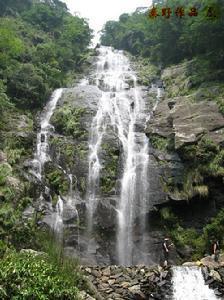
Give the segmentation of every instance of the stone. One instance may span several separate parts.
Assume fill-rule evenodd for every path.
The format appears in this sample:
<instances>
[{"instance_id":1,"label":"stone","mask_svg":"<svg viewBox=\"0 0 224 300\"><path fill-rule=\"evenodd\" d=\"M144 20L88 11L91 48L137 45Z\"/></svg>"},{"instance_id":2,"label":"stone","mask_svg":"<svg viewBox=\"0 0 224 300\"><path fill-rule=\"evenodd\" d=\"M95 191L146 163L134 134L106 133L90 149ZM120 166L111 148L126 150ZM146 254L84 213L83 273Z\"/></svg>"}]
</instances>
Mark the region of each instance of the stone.
<instances>
[{"instance_id":1,"label":"stone","mask_svg":"<svg viewBox=\"0 0 224 300\"><path fill-rule=\"evenodd\" d=\"M90 274L92 273L92 272L91 268L85 268L85 271Z\"/></svg>"},{"instance_id":2,"label":"stone","mask_svg":"<svg viewBox=\"0 0 224 300\"><path fill-rule=\"evenodd\" d=\"M116 279L122 276L124 274L121 272L119 273L118 273L114 275L111 276L111 278L115 278Z\"/></svg>"},{"instance_id":3,"label":"stone","mask_svg":"<svg viewBox=\"0 0 224 300\"><path fill-rule=\"evenodd\" d=\"M108 281L109 285L114 285L115 281L115 279L109 279Z\"/></svg>"},{"instance_id":4,"label":"stone","mask_svg":"<svg viewBox=\"0 0 224 300\"><path fill-rule=\"evenodd\" d=\"M154 276L154 272L147 272L145 275L145 277L149 277Z\"/></svg>"},{"instance_id":5,"label":"stone","mask_svg":"<svg viewBox=\"0 0 224 300\"><path fill-rule=\"evenodd\" d=\"M104 290L109 288L108 284L104 283L100 283L98 286L99 291L100 290Z\"/></svg>"},{"instance_id":6,"label":"stone","mask_svg":"<svg viewBox=\"0 0 224 300\"><path fill-rule=\"evenodd\" d=\"M211 256L208 256L203 258L199 261L201 262L203 266L207 266L209 269L213 269L219 266L220 265L216 262L214 260Z\"/></svg>"},{"instance_id":7,"label":"stone","mask_svg":"<svg viewBox=\"0 0 224 300\"><path fill-rule=\"evenodd\" d=\"M217 270L221 277L223 282L224 282L224 268L223 267L219 267Z\"/></svg>"},{"instance_id":8,"label":"stone","mask_svg":"<svg viewBox=\"0 0 224 300\"><path fill-rule=\"evenodd\" d=\"M30 254L34 256L46 256L46 253L33 250L34 249L22 249L21 248L20 253Z\"/></svg>"},{"instance_id":9,"label":"stone","mask_svg":"<svg viewBox=\"0 0 224 300\"><path fill-rule=\"evenodd\" d=\"M110 277L104 276L102 276L101 279L102 282L108 282L109 278Z\"/></svg>"},{"instance_id":10,"label":"stone","mask_svg":"<svg viewBox=\"0 0 224 300\"><path fill-rule=\"evenodd\" d=\"M130 287L131 284L128 282L123 282L122 284L121 282L121 287L126 289L126 288Z\"/></svg>"},{"instance_id":11,"label":"stone","mask_svg":"<svg viewBox=\"0 0 224 300\"><path fill-rule=\"evenodd\" d=\"M130 284L133 286L138 285L138 280L136 279L132 280L131 280Z\"/></svg>"},{"instance_id":12,"label":"stone","mask_svg":"<svg viewBox=\"0 0 224 300\"><path fill-rule=\"evenodd\" d=\"M135 285L127 289L133 292L134 291L139 291L140 289L140 285Z\"/></svg>"},{"instance_id":13,"label":"stone","mask_svg":"<svg viewBox=\"0 0 224 300\"><path fill-rule=\"evenodd\" d=\"M96 298L94 298L88 294L84 291L80 291L82 292L79 292L79 298L82 300L96 300Z\"/></svg>"},{"instance_id":14,"label":"stone","mask_svg":"<svg viewBox=\"0 0 224 300\"><path fill-rule=\"evenodd\" d=\"M213 279L219 282L222 282L222 279L220 275L217 271L213 270L211 270L209 274L212 278L215 278Z\"/></svg>"},{"instance_id":15,"label":"stone","mask_svg":"<svg viewBox=\"0 0 224 300\"><path fill-rule=\"evenodd\" d=\"M198 266L197 262L186 262L181 265L191 267L194 266Z\"/></svg>"},{"instance_id":16,"label":"stone","mask_svg":"<svg viewBox=\"0 0 224 300\"><path fill-rule=\"evenodd\" d=\"M109 288L104 291L108 294L109 294L113 292L113 289Z\"/></svg>"},{"instance_id":17,"label":"stone","mask_svg":"<svg viewBox=\"0 0 224 300\"><path fill-rule=\"evenodd\" d=\"M106 267L108 268L102 270L102 274L105 276L110 276L111 274L110 267Z\"/></svg>"},{"instance_id":18,"label":"stone","mask_svg":"<svg viewBox=\"0 0 224 300\"><path fill-rule=\"evenodd\" d=\"M101 276L101 272L98 271L93 269L92 271L92 275L96 277L100 277Z\"/></svg>"}]
</instances>

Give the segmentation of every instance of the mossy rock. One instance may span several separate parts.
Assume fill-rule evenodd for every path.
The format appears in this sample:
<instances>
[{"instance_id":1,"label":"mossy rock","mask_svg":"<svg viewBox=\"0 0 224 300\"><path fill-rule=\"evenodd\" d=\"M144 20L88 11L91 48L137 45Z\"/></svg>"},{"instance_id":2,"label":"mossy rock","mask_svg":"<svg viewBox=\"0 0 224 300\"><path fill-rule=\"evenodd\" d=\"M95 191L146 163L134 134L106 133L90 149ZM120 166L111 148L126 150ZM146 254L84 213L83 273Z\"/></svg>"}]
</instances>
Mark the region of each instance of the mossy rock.
<instances>
[{"instance_id":1,"label":"mossy rock","mask_svg":"<svg viewBox=\"0 0 224 300\"><path fill-rule=\"evenodd\" d=\"M100 183L100 187L101 191L103 194L107 194L111 192L115 189L118 176L119 158L119 150L108 143L103 143L102 147L104 154L104 161L103 168L101 172Z\"/></svg>"},{"instance_id":2,"label":"mossy rock","mask_svg":"<svg viewBox=\"0 0 224 300\"><path fill-rule=\"evenodd\" d=\"M198 142L194 144L190 145L185 145L179 149L178 153L180 156L185 168L182 176L183 180L182 184L176 183L170 177L170 181L163 181L163 188L165 192L169 194L172 199L177 200L189 200L196 196L199 196L203 198L207 197L209 193L209 187L206 183L206 178L211 178L224 177L224 151L221 146L216 144L211 140L204 137Z\"/></svg>"},{"instance_id":3,"label":"mossy rock","mask_svg":"<svg viewBox=\"0 0 224 300\"><path fill-rule=\"evenodd\" d=\"M154 148L159 150L162 151L171 152L169 151L174 151L174 139L171 137L165 137L155 134L151 134L149 139L151 144Z\"/></svg>"},{"instance_id":4,"label":"mossy rock","mask_svg":"<svg viewBox=\"0 0 224 300\"><path fill-rule=\"evenodd\" d=\"M63 107L58 108L55 112L51 120L51 121L57 132L64 135L71 136L74 138L85 138L89 135L88 134L86 130L82 124L82 118L87 110L84 108L76 107L72 107L72 106L68 104L64 104Z\"/></svg>"},{"instance_id":5,"label":"mossy rock","mask_svg":"<svg viewBox=\"0 0 224 300\"><path fill-rule=\"evenodd\" d=\"M65 194L68 192L69 188L69 184L68 179L65 175L63 171L56 166L50 162L45 165L45 176L47 184L48 184L53 192L57 194Z\"/></svg>"}]
</instances>

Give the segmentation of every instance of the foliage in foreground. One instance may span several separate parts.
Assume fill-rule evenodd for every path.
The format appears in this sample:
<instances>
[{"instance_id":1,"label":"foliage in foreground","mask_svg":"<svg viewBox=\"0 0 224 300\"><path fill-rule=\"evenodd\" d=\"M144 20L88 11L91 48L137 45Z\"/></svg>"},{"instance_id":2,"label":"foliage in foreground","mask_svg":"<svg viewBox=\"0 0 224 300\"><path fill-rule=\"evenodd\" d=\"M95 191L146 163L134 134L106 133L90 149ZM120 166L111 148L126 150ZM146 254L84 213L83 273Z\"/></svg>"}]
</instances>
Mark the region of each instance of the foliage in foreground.
<instances>
[{"instance_id":1,"label":"foliage in foreground","mask_svg":"<svg viewBox=\"0 0 224 300\"><path fill-rule=\"evenodd\" d=\"M37 299L46 299L59 300L68 299L66 300L74 299L78 299L78 290L72 277L76 271L73 270L67 274L64 272L69 270L63 269L58 265L49 260L46 256L40 255L36 256L29 253L21 253L11 252L5 256L1 261L0 280L0 298L5 300L18 299L24 300Z\"/></svg>"},{"instance_id":2,"label":"foliage in foreground","mask_svg":"<svg viewBox=\"0 0 224 300\"><path fill-rule=\"evenodd\" d=\"M1 260L0 279L0 299L5 300L18 299L25 300L36 299L51 300L58 299L62 300L79 299L78 294L79 289L83 289L88 290L85 279L80 271L77 259L65 256L59 240L55 240L54 234L43 231L37 231L35 234L37 248L35 248L44 252L36 252L32 250L23 250L19 252L8 249L7 250Z\"/></svg>"}]
</instances>

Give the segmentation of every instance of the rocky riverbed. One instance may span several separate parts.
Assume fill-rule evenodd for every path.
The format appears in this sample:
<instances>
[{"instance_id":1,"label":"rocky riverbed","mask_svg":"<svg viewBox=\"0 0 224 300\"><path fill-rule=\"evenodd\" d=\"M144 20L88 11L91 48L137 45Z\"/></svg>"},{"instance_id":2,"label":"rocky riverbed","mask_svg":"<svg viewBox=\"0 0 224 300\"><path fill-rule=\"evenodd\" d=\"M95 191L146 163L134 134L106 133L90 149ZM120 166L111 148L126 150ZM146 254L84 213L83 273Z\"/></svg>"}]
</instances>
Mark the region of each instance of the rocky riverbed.
<instances>
[{"instance_id":1,"label":"rocky riverbed","mask_svg":"<svg viewBox=\"0 0 224 300\"><path fill-rule=\"evenodd\" d=\"M101 267L97 266L93 267L83 267L83 271L88 279L94 287L97 292L93 299L106 299L110 300L114 299L118 300L129 299L170 299L172 294L171 279L171 270L169 269L165 270L159 266L152 267L142 266L135 266L127 267L117 266L113 266ZM83 295L83 299L90 299L88 295Z\"/></svg>"},{"instance_id":2,"label":"rocky riverbed","mask_svg":"<svg viewBox=\"0 0 224 300\"><path fill-rule=\"evenodd\" d=\"M82 291L80 295L83 300L101 300L105 299L110 300L129 300L134 299L138 300L153 299L161 300L166 299L172 299L173 292L172 279L173 271L171 266L165 269L158 265L149 267L143 265L127 267L113 265L104 267L96 266L86 266L81 268L86 278L91 296L86 292ZM211 256L207 256L196 262L187 262L183 264L183 268L188 267L201 269L206 285L213 289L218 299L224 299L224 255L220 255L220 260L217 264Z\"/></svg>"}]
</instances>

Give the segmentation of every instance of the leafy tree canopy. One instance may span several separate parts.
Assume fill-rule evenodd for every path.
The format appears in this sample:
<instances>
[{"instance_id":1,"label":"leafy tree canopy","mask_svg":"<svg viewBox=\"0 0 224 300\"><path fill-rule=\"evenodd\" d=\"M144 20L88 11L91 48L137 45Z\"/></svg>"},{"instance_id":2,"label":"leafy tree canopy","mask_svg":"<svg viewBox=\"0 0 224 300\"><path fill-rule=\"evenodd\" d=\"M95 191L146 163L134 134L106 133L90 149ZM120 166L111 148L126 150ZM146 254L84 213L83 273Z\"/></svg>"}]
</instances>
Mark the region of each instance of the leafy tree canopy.
<instances>
[{"instance_id":1,"label":"leafy tree canopy","mask_svg":"<svg viewBox=\"0 0 224 300\"><path fill-rule=\"evenodd\" d=\"M201 1L183 0L162 0L158 1L154 1L154 6L159 16L152 18L149 17L152 7L145 14L138 11L130 15L124 14L120 16L119 21L108 21L103 28L101 42L105 45L109 45L119 49L123 49L128 51L135 55L140 55L149 59L154 63L164 66L172 64L178 63L185 59L190 59L198 55L208 55L207 59L211 62L211 66L224 67L224 38L224 7L221 0L205 0ZM170 8L171 14L169 18L162 16L162 8ZM178 7L184 7L184 17L176 16L175 12ZM199 15L190 17L188 14L195 7ZM216 17L207 17L210 8L215 11Z\"/></svg>"}]
</instances>

